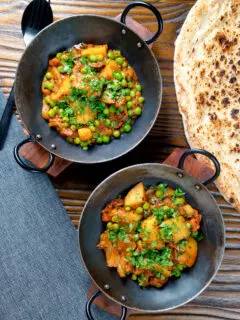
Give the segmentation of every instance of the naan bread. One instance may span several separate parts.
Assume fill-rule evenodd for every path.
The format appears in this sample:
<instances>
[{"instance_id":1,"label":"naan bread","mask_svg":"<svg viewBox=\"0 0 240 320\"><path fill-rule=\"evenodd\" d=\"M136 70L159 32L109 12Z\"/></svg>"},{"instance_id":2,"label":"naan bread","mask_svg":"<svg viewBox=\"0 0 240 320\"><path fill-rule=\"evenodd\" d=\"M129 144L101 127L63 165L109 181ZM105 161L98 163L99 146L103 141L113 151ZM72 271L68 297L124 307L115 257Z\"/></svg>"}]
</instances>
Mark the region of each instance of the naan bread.
<instances>
[{"instance_id":1,"label":"naan bread","mask_svg":"<svg viewBox=\"0 0 240 320\"><path fill-rule=\"evenodd\" d=\"M176 91L180 110L182 115L187 138L191 147L202 148L214 154L220 162L222 170L216 184L224 197L240 212L240 36L240 0L198 0L190 12L184 24L176 43L174 67ZM201 157L202 160L207 161L205 157Z\"/></svg>"}]
</instances>

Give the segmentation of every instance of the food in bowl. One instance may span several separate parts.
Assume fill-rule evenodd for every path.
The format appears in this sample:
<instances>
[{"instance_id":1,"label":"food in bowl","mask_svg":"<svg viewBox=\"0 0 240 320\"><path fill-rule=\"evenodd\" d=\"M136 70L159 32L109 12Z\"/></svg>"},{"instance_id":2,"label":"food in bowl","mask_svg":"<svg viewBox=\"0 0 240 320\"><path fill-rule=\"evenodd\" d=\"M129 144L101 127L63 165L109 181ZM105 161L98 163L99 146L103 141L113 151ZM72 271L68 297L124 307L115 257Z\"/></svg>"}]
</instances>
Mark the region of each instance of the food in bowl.
<instances>
[{"instance_id":1,"label":"food in bowl","mask_svg":"<svg viewBox=\"0 0 240 320\"><path fill-rule=\"evenodd\" d=\"M198 246L197 242L204 238L200 231L201 216L198 211L191 206L185 199L185 194L180 188L174 189L163 183L146 187L141 181L128 192L124 198L120 196L108 203L101 213L102 217L102 221L106 223L106 230L101 234L98 248L104 250L108 267L117 269L119 276L123 278L130 274L133 281L137 280L140 287L153 286L158 288L163 286L172 276L179 277L184 269L193 267L197 258L198 250Z\"/></svg>"},{"instance_id":2,"label":"food in bowl","mask_svg":"<svg viewBox=\"0 0 240 320\"><path fill-rule=\"evenodd\" d=\"M50 59L48 67L42 82L43 103L42 110L42 116L47 120L50 127L55 127L60 134L67 139L68 142L78 145L87 151L91 145L98 144L107 144L114 138L118 139L124 133L129 133L136 118L142 114L144 103L144 98L142 95L142 87L134 70L129 64L126 57L122 56L120 51L108 49L108 45L79 44L63 52L58 52L54 58Z\"/></svg>"}]
</instances>

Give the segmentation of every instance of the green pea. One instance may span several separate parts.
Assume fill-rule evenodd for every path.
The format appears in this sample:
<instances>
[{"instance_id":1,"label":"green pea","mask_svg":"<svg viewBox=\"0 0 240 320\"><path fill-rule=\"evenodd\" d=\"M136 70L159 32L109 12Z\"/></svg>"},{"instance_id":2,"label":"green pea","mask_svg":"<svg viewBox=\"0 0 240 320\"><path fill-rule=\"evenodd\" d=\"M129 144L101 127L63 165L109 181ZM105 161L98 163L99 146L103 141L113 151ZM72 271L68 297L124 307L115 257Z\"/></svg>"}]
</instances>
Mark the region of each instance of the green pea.
<instances>
[{"instance_id":1,"label":"green pea","mask_svg":"<svg viewBox=\"0 0 240 320\"><path fill-rule=\"evenodd\" d=\"M70 78L71 81L75 80L75 76L73 75L71 75Z\"/></svg>"},{"instance_id":2,"label":"green pea","mask_svg":"<svg viewBox=\"0 0 240 320\"><path fill-rule=\"evenodd\" d=\"M87 69L86 68L82 68L81 71L82 74L87 74Z\"/></svg>"},{"instance_id":3,"label":"green pea","mask_svg":"<svg viewBox=\"0 0 240 320\"><path fill-rule=\"evenodd\" d=\"M62 53L60 52L59 51L56 55L57 58L61 58L62 57Z\"/></svg>"},{"instance_id":4,"label":"green pea","mask_svg":"<svg viewBox=\"0 0 240 320\"><path fill-rule=\"evenodd\" d=\"M122 65L124 61L122 57L118 57L117 56L116 61L119 65Z\"/></svg>"},{"instance_id":5,"label":"green pea","mask_svg":"<svg viewBox=\"0 0 240 320\"><path fill-rule=\"evenodd\" d=\"M143 212L143 208L141 207L137 207L136 210L137 215L138 214L142 214Z\"/></svg>"},{"instance_id":6,"label":"green pea","mask_svg":"<svg viewBox=\"0 0 240 320\"><path fill-rule=\"evenodd\" d=\"M133 90L130 91L130 96L133 97L137 96L136 95L136 92Z\"/></svg>"},{"instance_id":7,"label":"green pea","mask_svg":"<svg viewBox=\"0 0 240 320\"><path fill-rule=\"evenodd\" d=\"M98 61L103 61L104 57L104 56L100 54L100 55L97 56Z\"/></svg>"},{"instance_id":8,"label":"green pea","mask_svg":"<svg viewBox=\"0 0 240 320\"><path fill-rule=\"evenodd\" d=\"M130 110L129 109L128 114L131 118L133 116L133 112L134 111Z\"/></svg>"},{"instance_id":9,"label":"green pea","mask_svg":"<svg viewBox=\"0 0 240 320\"><path fill-rule=\"evenodd\" d=\"M99 120L95 120L94 122L95 126L99 126L100 125L100 121Z\"/></svg>"},{"instance_id":10,"label":"green pea","mask_svg":"<svg viewBox=\"0 0 240 320\"><path fill-rule=\"evenodd\" d=\"M98 144L102 144L103 143L103 139L100 137L99 136L96 140L96 141Z\"/></svg>"},{"instance_id":11,"label":"green pea","mask_svg":"<svg viewBox=\"0 0 240 320\"><path fill-rule=\"evenodd\" d=\"M103 136L102 141L104 142L102 143L108 144L110 141L110 137L108 136Z\"/></svg>"},{"instance_id":12,"label":"green pea","mask_svg":"<svg viewBox=\"0 0 240 320\"><path fill-rule=\"evenodd\" d=\"M128 65L128 64L125 60L122 65L125 69Z\"/></svg>"},{"instance_id":13,"label":"green pea","mask_svg":"<svg viewBox=\"0 0 240 320\"><path fill-rule=\"evenodd\" d=\"M104 116L105 115L109 115L109 109L107 108L106 107L103 111Z\"/></svg>"},{"instance_id":14,"label":"green pea","mask_svg":"<svg viewBox=\"0 0 240 320\"><path fill-rule=\"evenodd\" d=\"M109 59L106 60L106 65L108 65L111 60Z\"/></svg>"},{"instance_id":15,"label":"green pea","mask_svg":"<svg viewBox=\"0 0 240 320\"><path fill-rule=\"evenodd\" d=\"M44 103L50 104L51 102L51 100L49 96L46 96L44 100L46 102Z\"/></svg>"},{"instance_id":16,"label":"green pea","mask_svg":"<svg viewBox=\"0 0 240 320\"><path fill-rule=\"evenodd\" d=\"M106 119L104 123L105 123L105 126L110 126L111 122L110 119Z\"/></svg>"},{"instance_id":17,"label":"green pea","mask_svg":"<svg viewBox=\"0 0 240 320\"><path fill-rule=\"evenodd\" d=\"M127 103L127 107L130 108L132 108L133 104L133 102L132 101L128 101Z\"/></svg>"},{"instance_id":18,"label":"green pea","mask_svg":"<svg viewBox=\"0 0 240 320\"><path fill-rule=\"evenodd\" d=\"M62 67L64 66L58 66L58 68L57 68L60 73L62 73L64 68Z\"/></svg>"},{"instance_id":19,"label":"green pea","mask_svg":"<svg viewBox=\"0 0 240 320\"><path fill-rule=\"evenodd\" d=\"M111 50L108 54L108 57L112 60L116 59L115 58L115 56L113 52Z\"/></svg>"},{"instance_id":20,"label":"green pea","mask_svg":"<svg viewBox=\"0 0 240 320\"><path fill-rule=\"evenodd\" d=\"M119 80L120 82L122 80L122 76L120 72L114 72L114 75L115 79Z\"/></svg>"},{"instance_id":21,"label":"green pea","mask_svg":"<svg viewBox=\"0 0 240 320\"><path fill-rule=\"evenodd\" d=\"M63 59L61 60L68 61L69 59L69 55L67 54L63 54L61 58Z\"/></svg>"},{"instance_id":22,"label":"green pea","mask_svg":"<svg viewBox=\"0 0 240 320\"><path fill-rule=\"evenodd\" d=\"M87 151L88 150L88 146L84 146L81 148L85 151Z\"/></svg>"},{"instance_id":23,"label":"green pea","mask_svg":"<svg viewBox=\"0 0 240 320\"><path fill-rule=\"evenodd\" d=\"M135 110L135 114L137 115L141 115L142 111L143 110L139 107L138 106Z\"/></svg>"},{"instance_id":24,"label":"green pea","mask_svg":"<svg viewBox=\"0 0 240 320\"><path fill-rule=\"evenodd\" d=\"M77 128L76 125L71 125L70 129L71 128L74 132Z\"/></svg>"},{"instance_id":25,"label":"green pea","mask_svg":"<svg viewBox=\"0 0 240 320\"><path fill-rule=\"evenodd\" d=\"M65 122L69 122L69 118L65 116L64 118L63 116L63 121Z\"/></svg>"},{"instance_id":26,"label":"green pea","mask_svg":"<svg viewBox=\"0 0 240 320\"><path fill-rule=\"evenodd\" d=\"M116 110L115 106L111 105L109 109L109 110L111 113L115 113L116 111Z\"/></svg>"},{"instance_id":27,"label":"green pea","mask_svg":"<svg viewBox=\"0 0 240 320\"><path fill-rule=\"evenodd\" d=\"M131 99L130 95L129 97L128 95L126 98L127 101L130 101Z\"/></svg>"},{"instance_id":28,"label":"green pea","mask_svg":"<svg viewBox=\"0 0 240 320\"><path fill-rule=\"evenodd\" d=\"M131 209L131 207L130 206L126 206L125 209L126 211L130 211Z\"/></svg>"},{"instance_id":29,"label":"green pea","mask_svg":"<svg viewBox=\"0 0 240 320\"><path fill-rule=\"evenodd\" d=\"M143 98L145 97L139 97L138 101L141 103L143 103L145 99Z\"/></svg>"},{"instance_id":30,"label":"green pea","mask_svg":"<svg viewBox=\"0 0 240 320\"><path fill-rule=\"evenodd\" d=\"M125 124L124 127L124 131L127 133L131 131L132 129L131 125L127 124Z\"/></svg>"},{"instance_id":31,"label":"green pea","mask_svg":"<svg viewBox=\"0 0 240 320\"><path fill-rule=\"evenodd\" d=\"M51 108L55 107L56 105L57 104L53 101L52 100L49 104Z\"/></svg>"},{"instance_id":32,"label":"green pea","mask_svg":"<svg viewBox=\"0 0 240 320\"><path fill-rule=\"evenodd\" d=\"M115 138L119 138L121 134L119 130L115 130L113 131L113 135Z\"/></svg>"},{"instance_id":33,"label":"green pea","mask_svg":"<svg viewBox=\"0 0 240 320\"><path fill-rule=\"evenodd\" d=\"M136 281L137 279L137 277L134 273L131 278L132 280Z\"/></svg>"},{"instance_id":34,"label":"green pea","mask_svg":"<svg viewBox=\"0 0 240 320\"><path fill-rule=\"evenodd\" d=\"M56 114L56 111L54 109L50 109L48 112L49 117L53 118Z\"/></svg>"},{"instance_id":35,"label":"green pea","mask_svg":"<svg viewBox=\"0 0 240 320\"><path fill-rule=\"evenodd\" d=\"M126 88L125 91L126 95L129 95L131 90L128 88Z\"/></svg>"},{"instance_id":36,"label":"green pea","mask_svg":"<svg viewBox=\"0 0 240 320\"><path fill-rule=\"evenodd\" d=\"M93 125L89 126L89 128L93 133L96 129L95 126L91 126Z\"/></svg>"},{"instance_id":37,"label":"green pea","mask_svg":"<svg viewBox=\"0 0 240 320\"><path fill-rule=\"evenodd\" d=\"M124 88L125 87L127 86L127 82L124 78L121 82L121 84Z\"/></svg>"},{"instance_id":38,"label":"green pea","mask_svg":"<svg viewBox=\"0 0 240 320\"><path fill-rule=\"evenodd\" d=\"M112 222L108 222L107 225L107 229L110 229L112 226Z\"/></svg>"},{"instance_id":39,"label":"green pea","mask_svg":"<svg viewBox=\"0 0 240 320\"><path fill-rule=\"evenodd\" d=\"M142 86L138 84L137 86L136 84L136 89L137 91L141 91L142 90Z\"/></svg>"},{"instance_id":40,"label":"green pea","mask_svg":"<svg viewBox=\"0 0 240 320\"><path fill-rule=\"evenodd\" d=\"M162 190L157 190L155 194L157 198L162 199L164 196L164 194Z\"/></svg>"},{"instance_id":41,"label":"green pea","mask_svg":"<svg viewBox=\"0 0 240 320\"><path fill-rule=\"evenodd\" d=\"M112 230L118 230L119 228L119 224L118 223L114 223L111 227Z\"/></svg>"},{"instance_id":42,"label":"green pea","mask_svg":"<svg viewBox=\"0 0 240 320\"><path fill-rule=\"evenodd\" d=\"M125 108L123 107L125 106L121 106L118 108L119 112L123 112Z\"/></svg>"},{"instance_id":43,"label":"green pea","mask_svg":"<svg viewBox=\"0 0 240 320\"><path fill-rule=\"evenodd\" d=\"M74 143L78 145L78 143L79 145L81 141L80 138L78 138L78 137L74 139Z\"/></svg>"},{"instance_id":44,"label":"green pea","mask_svg":"<svg viewBox=\"0 0 240 320\"><path fill-rule=\"evenodd\" d=\"M134 83L130 82L129 81L128 86L130 89L133 88L133 84Z\"/></svg>"},{"instance_id":45,"label":"green pea","mask_svg":"<svg viewBox=\"0 0 240 320\"><path fill-rule=\"evenodd\" d=\"M63 124L64 129L65 127L66 129L69 125L69 123L65 122Z\"/></svg>"},{"instance_id":46,"label":"green pea","mask_svg":"<svg viewBox=\"0 0 240 320\"><path fill-rule=\"evenodd\" d=\"M127 75L125 73L121 72L123 80L124 78L125 80Z\"/></svg>"},{"instance_id":47,"label":"green pea","mask_svg":"<svg viewBox=\"0 0 240 320\"><path fill-rule=\"evenodd\" d=\"M89 61L92 62L97 62L97 60L98 60L96 55L90 55L89 57Z\"/></svg>"},{"instance_id":48,"label":"green pea","mask_svg":"<svg viewBox=\"0 0 240 320\"><path fill-rule=\"evenodd\" d=\"M183 198L175 198L177 199L173 200L173 203L176 205L183 205L185 203L185 199Z\"/></svg>"},{"instance_id":49,"label":"green pea","mask_svg":"<svg viewBox=\"0 0 240 320\"><path fill-rule=\"evenodd\" d=\"M50 80L52 77L52 73L51 72L47 72L46 75L45 75L48 80Z\"/></svg>"},{"instance_id":50,"label":"green pea","mask_svg":"<svg viewBox=\"0 0 240 320\"><path fill-rule=\"evenodd\" d=\"M134 234L133 237L134 240L137 241L139 240L139 235L138 234Z\"/></svg>"},{"instance_id":51,"label":"green pea","mask_svg":"<svg viewBox=\"0 0 240 320\"><path fill-rule=\"evenodd\" d=\"M50 90L53 90L54 86L54 84L50 82L46 81L44 84L44 88L46 88Z\"/></svg>"},{"instance_id":52,"label":"green pea","mask_svg":"<svg viewBox=\"0 0 240 320\"><path fill-rule=\"evenodd\" d=\"M144 202L143 208L144 210L148 210L150 206L150 205L147 201L145 204Z\"/></svg>"}]
</instances>

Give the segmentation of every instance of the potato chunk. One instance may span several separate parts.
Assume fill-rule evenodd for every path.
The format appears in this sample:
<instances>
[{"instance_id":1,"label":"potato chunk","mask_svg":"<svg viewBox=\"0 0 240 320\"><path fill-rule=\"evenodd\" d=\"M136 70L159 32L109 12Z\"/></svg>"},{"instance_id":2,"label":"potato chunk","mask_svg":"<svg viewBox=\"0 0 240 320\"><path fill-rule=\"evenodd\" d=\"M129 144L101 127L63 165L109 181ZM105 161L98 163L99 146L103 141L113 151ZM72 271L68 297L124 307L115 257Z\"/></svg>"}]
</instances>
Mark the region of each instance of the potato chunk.
<instances>
[{"instance_id":1,"label":"potato chunk","mask_svg":"<svg viewBox=\"0 0 240 320\"><path fill-rule=\"evenodd\" d=\"M81 141L87 141L91 139L92 137L92 133L90 129L88 128L82 128L78 129L78 134Z\"/></svg>"},{"instance_id":2,"label":"potato chunk","mask_svg":"<svg viewBox=\"0 0 240 320\"><path fill-rule=\"evenodd\" d=\"M145 198L145 191L144 186L142 182L139 183L129 191L125 198L125 203L124 201L125 206L129 206L135 208L139 206L144 202Z\"/></svg>"},{"instance_id":3,"label":"potato chunk","mask_svg":"<svg viewBox=\"0 0 240 320\"><path fill-rule=\"evenodd\" d=\"M79 113L76 117L77 123L82 124L87 124L88 122L93 120L95 115L90 109L87 105L85 108L84 106L84 112L80 114Z\"/></svg>"},{"instance_id":4,"label":"potato chunk","mask_svg":"<svg viewBox=\"0 0 240 320\"><path fill-rule=\"evenodd\" d=\"M179 262L180 263L189 267L192 267L194 264L196 260L198 251L197 241L192 237L191 236L185 246L185 252L177 257Z\"/></svg>"},{"instance_id":5,"label":"potato chunk","mask_svg":"<svg viewBox=\"0 0 240 320\"><path fill-rule=\"evenodd\" d=\"M117 61L111 60L110 61L104 68L100 73L100 77L103 77L108 80L110 80L114 77L112 75L113 71L120 70L120 66L115 62Z\"/></svg>"},{"instance_id":6,"label":"potato chunk","mask_svg":"<svg viewBox=\"0 0 240 320\"><path fill-rule=\"evenodd\" d=\"M140 235L141 239L143 239L144 243L145 243L151 247L151 249L158 249L158 250L163 247L164 247L164 243L160 238L159 234L160 228L159 230L158 222L156 216L150 216L150 217L144 220L141 224L142 231Z\"/></svg>"},{"instance_id":7,"label":"potato chunk","mask_svg":"<svg viewBox=\"0 0 240 320\"><path fill-rule=\"evenodd\" d=\"M86 48L87 49L81 49L81 54L82 56L99 55L103 55L105 57L107 55L108 45L94 45L94 46Z\"/></svg>"},{"instance_id":8,"label":"potato chunk","mask_svg":"<svg viewBox=\"0 0 240 320\"><path fill-rule=\"evenodd\" d=\"M50 118L48 113L50 109L50 107L46 104L44 102L42 109L42 117L47 120Z\"/></svg>"},{"instance_id":9,"label":"potato chunk","mask_svg":"<svg viewBox=\"0 0 240 320\"><path fill-rule=\"evenodd\" d=\"M70 79L71 78L67 77L62 81L61 87L60 85L60 89L56 90L58 91L51 94L51 100L56 101L60 99L63 95L69 95L70 93L70 88L71 84Z\"/></svg>"},{"instance_id":10,"label":"potato chunk","mask_svg":"<svg viewBox=\"0 0 240 320\"><path fill-rule=\"evenodd\" d=\"M168 219L164 221L164 225L166 225L171 227L170 230L172 234L172 240L176 243L184 239L187 239L189 236L190 229L187 225L187 223L183 217L184 216L179 216L174 218Z\"/></svg>"}]
</instances>

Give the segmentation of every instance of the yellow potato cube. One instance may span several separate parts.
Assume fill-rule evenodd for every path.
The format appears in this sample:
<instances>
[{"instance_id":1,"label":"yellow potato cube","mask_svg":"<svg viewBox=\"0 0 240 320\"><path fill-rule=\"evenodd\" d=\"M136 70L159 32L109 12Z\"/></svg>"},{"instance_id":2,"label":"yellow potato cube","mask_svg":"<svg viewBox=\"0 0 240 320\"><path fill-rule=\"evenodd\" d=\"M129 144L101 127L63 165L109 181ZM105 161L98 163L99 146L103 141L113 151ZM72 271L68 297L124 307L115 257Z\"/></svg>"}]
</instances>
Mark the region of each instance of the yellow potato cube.
<instances>
[{"instance_id":1,"label":"yellow potato cube","mask_svg":"<svg viewBox=\"0 0 240 320\"><path fill-rule=\"evenodd\" d=\"M193 266L195 262L197 257L198 249L197 241L192 237L190 237L186 245L185 246L185 252L177 257L179 262L180 263L189 267L191 267Z\"/></svg>"},{"instance_id":2,"label":"yellow potato cube","mask_svg":"<svg viewBox=\"0 0 240 320\"><path fill-rule=\"evenodd\" d=\"M78 129L78 134L81 141L87 141L91 139L93 135L92 134L91 130L88 128L82 128Z\"/></svg>"},{"instance_id":3,"label":"yellow potato cube","mask_svg":"<svg viewBox=\"0 0 240 320\"><path fill-rule=\"evenodd\" d=\"M186 221L183 216L179 216L177 217L165 220L164 223L166 225L171 227L172 235L172 240L176 243L184 239L186 239L189 237L190 229Z\"/></svg>"},{"instance_id":4,"label":"yellow potato cube","mask_svg":"<svg viewBox=\"0 0 240 320\"><path fill-rule=\"evenodd\" d=\"M145 191L144 186L142 182L139 183L129 191L125 198L124 204L126 205L124 206L129 206L135 208L139 206L144 202L145 198Z\"/></svg>"},{"instance_id":5,"label":"yellow potato cube","mask_svg":"<svg viewBox=\"0 0 240 320\"><path fill-rule=\"evenodd\" d=\"M108 45L95 45L95 46L84 49L81 50L81 54L82 56L99 55L103 55L105 57L107 55Z\"/></svg>"}]
</instances>

